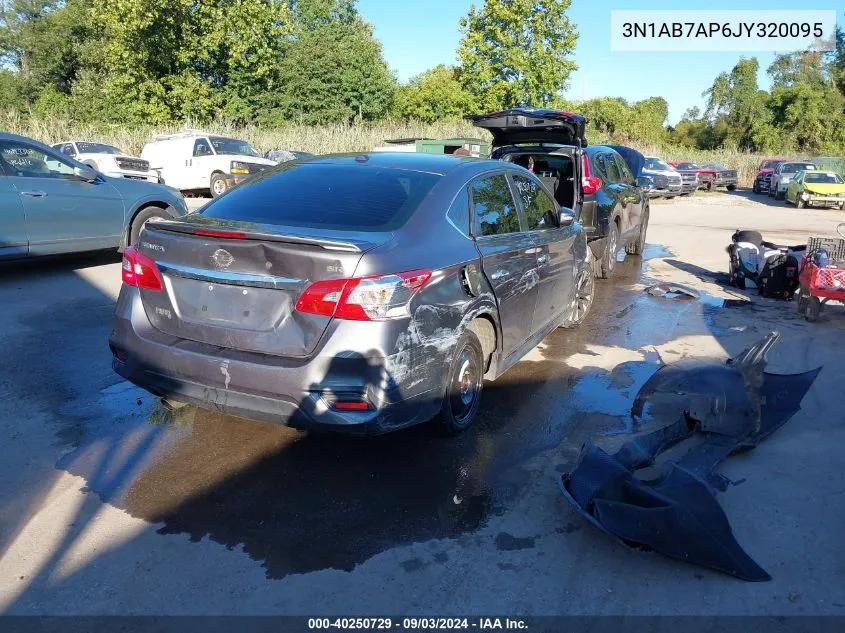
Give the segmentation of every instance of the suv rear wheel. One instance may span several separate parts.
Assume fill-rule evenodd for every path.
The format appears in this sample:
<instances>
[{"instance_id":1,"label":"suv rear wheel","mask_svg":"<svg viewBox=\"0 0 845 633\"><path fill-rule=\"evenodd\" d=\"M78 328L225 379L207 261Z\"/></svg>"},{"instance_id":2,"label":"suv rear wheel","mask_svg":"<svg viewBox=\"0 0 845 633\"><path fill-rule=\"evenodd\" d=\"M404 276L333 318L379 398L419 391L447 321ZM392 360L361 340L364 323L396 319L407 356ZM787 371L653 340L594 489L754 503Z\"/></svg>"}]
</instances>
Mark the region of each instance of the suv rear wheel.
<instances>
[{"instance_id":1,"label":"suv rear wheel","mask_svg":"<svg viewBox=\"0 0 845 633\"><path fill-rule=\"evenodd\" d=\"M618 227L615 221L611 221L606 240L604 253L601 258L597 263L597 276L603 279L609 278L615 268L618 249L619 232Z\"/></svg>"},{"instance_id":2,"label":"suv rear wheel","mask_svg":"<svg viewBox=\"0 0 845 633\"><path fill-rule=\"evenodd\" d=\"M635 240L629 243L626 247L626 252L629 254L641 256L643 254L645 245L649 218L649 211L647 208L643 215L638 236Z\"/></svg>"}]
</instances>

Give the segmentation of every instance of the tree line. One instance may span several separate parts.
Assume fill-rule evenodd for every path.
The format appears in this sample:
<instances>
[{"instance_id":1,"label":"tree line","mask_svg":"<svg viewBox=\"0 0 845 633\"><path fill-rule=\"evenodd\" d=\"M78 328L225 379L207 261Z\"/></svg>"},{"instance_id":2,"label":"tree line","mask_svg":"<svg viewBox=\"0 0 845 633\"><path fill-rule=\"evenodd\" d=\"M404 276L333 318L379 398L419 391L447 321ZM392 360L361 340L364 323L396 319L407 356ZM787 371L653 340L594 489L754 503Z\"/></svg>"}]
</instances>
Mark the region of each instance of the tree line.
<instances>
[{"instance_id":1,"label":"tree line","mask_svg":"<svg viewBox=\"0 0 845 633\"><path fill-rule=\"evenodd\" d=\"M730 72L720 74L705 94L706 108L689 110L675 127L667 127L668 105L661 96L630 103L621 98L605 97L574 103L565 98L569 76L577 68L572 56L579 33L567 15L571 0L486 0L461 19L457 64L437 66L401 84L390 69L370 24L361 17L354 0L0 0L0 110L91 124L170 124L185 121L200 123L222 120L239 125L283 126L289 124L362 123L402 119L429 122L458 118L464 114L528 104L577 110L589 118L589 141L641 142L704 149L732 148L763 152L845 153L845 33L838 31L835 52L780 55L768 70L773 86L766 92L757 85L758 60L742 58Z\"/></svg>"}]
</instances>

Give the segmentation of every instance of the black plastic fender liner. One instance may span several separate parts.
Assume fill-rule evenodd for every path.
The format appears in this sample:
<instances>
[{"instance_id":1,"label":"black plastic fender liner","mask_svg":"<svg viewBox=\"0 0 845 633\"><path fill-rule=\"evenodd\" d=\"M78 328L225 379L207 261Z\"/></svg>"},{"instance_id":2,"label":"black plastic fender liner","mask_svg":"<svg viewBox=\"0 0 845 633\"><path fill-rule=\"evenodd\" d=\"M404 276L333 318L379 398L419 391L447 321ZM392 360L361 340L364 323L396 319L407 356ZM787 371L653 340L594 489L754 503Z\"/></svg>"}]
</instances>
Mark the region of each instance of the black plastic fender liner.
<instances>
[{"instance_id":1,"label":"black plastic fender liner","mask_svg":"<svg viewBox=\"0 0 845 633\"><path fill-rule=\"evenodd\" d=\"M752 448L782 426L800 409L800 403L822 368L790 376L765 373L766 354L780 337L775 331L728 362L685 360L662 367L641 387L631 412L638 417L657 400L661 402L651 410L676 421L629 440L612 456L591 442L585 444L574 468L557 481L566 500L587 520L628 547L657 551L671 557L714 569L748 581L763 581L772 579L740 546L715 495L731 483L715 470L726 457ZM695 436L701 440L679 459L663 463L656 478L641 481L634 472L651 464L668 448Z\"/></svg>"}]
</instances>

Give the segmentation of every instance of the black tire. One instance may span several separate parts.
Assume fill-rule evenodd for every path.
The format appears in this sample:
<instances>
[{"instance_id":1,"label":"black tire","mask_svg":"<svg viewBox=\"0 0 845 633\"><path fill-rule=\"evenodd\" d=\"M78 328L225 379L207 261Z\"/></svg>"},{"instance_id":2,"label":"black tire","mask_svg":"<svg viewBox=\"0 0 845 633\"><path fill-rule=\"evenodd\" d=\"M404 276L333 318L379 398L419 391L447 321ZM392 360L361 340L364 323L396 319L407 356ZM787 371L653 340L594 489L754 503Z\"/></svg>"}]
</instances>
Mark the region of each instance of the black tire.
<instances>
[{"instance_id":1,"label":"black tire","mask_svg":"<svg viewBox=\"0 0 845 633\"><path fill-rule=\"evenodd\" d=\"M736 190L736 185L727 185L726 188L728 191L732 191Z\"/></svg>"},{"instance_id":2,"label":"black tire","mask_svg":"<svg viewBox=\"0 0 845 633\"><path fill-rule=\"evenodd\" d=\"M783 199L785 194L781 194L777 189L774 196L775 200L779 200Z\"/></svg>"},{"instance_id":3,"label":"black tire","mask_svg":"<svg viewBox=\"0 0 845 633\"><path fill-rule=\"evenodd\" d=\"M805 310L805 317L808 322L815 322L818 320L821 310L822 305L820 299L814 296L810 296L808 299Z\"/></svg>"},{"instance_id":4,"label":"black tire","mask_svg":"<svg viewBox=\"0 0 845 633\"><path fill-rule=\"evenodd\" d=\"M477 414L483 386L484 358L482 346L476 334L469 330L465 330L457 342L453 359L449 371L448 382L441 410L435 421L440 432L450 437L461 433L471 426Z\"/></svg>"},{"instance_id":5,"label":"black tire","mask_svg":"<svg viewBox=\"0 0 845 633\"><path fill-rule=\"evenodd\" d=\"M605 244L605 249L599 262L598 275L601 279L606 279L610 277L616 265L616 257L618 250L619 229L615 221L611 221L609 226L608 233Z\"/></svg>"},{"instance_id":6,"label":"black tire","mask_svg":"<svg viewBox=\"0 0 845 633\"><path fill-rule=\"evenodd\" d=\"M634 241L630 242L626 245L626 253L639 256L642 256L645 248L649 217L649 211L647 208L643 215L638 236Z\"/></svg>"},{"instance_id":7,"label":"black tire","mask_svg":"<svg viewBox=\"0 0 845 633\"><path fill-rule=\"evenodd\" d=\"M803 315L806 314L807 305L809 301L809 294L804 293L803 289L799 289L799 291L796 303L798 312Z\"/></svg>"},{"instance_id":8,"label":"black tire","mask_svg":"<svg viewBox=\"0 0 845 633\"><path fill-rule=\"evenodd\" d=\"M795 204L796 209L802 209L806 206L804 202L799 195L796 195Z\"/></svg>"},{"instance_id":9,"label":"black tire","mask_svg":"<svg viewBox=\"0 0 845 633\"><path fill-rule=\"evenodd\" d=\"M576 277L574 303L571 311L560 327L569 329L577 327L581 325L590 313L595 297L595 278L593 262L594 257L588 246L587 249L587 259Z\"/></svg>"},{"instance_id":10,"label":"black tire","mask_svg":"<svg viewBox=\"0 0 845 633\"><path fill-rule=\"evenodd\" d=\"M171 219L179 215L173 206L169 206L165 209L154 207L148 207L140 211L133 220L130 228L128 245L132 246L136 244L144 225L149 221L153 219Z\"/></svg>"},{"instance_id":11,"label":"black tire","mask_svg":"<svg viewBox=\"0 0 845 633\"><path fill-rule=\"evenodd\" d=\"M761 192L760 187L757 181L755 180L753 184L752 190L754 194L760 194Z\"/></svg>"},{"instance_id":12,"label":"black tire","mask_svg":"<svg viewBox=\"0 0 845 633\"><path fill-rule=\"evenodd\" d=\"M217 197L224 194L229 188L228 180L225 175L219 172L216 172L212 174L210 181L210 190L212 197L216 198Z\"/></svg>"}]
</instances>

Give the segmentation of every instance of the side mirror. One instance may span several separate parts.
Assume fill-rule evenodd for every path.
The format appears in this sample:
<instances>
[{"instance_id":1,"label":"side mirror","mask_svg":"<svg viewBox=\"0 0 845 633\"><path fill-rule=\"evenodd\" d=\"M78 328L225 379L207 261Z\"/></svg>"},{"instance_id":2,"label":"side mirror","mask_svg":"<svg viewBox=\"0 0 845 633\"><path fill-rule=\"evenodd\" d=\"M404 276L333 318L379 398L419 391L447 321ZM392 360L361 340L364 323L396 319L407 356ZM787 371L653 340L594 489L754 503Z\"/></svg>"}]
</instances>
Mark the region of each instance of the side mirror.
<instances>
[{"instance_id":1,"label":"side mirror","mask_svg":"<svg viewBox=\"0 0 845 633\"><path fill-rule=\"evenodd\" d=\"M78 178L84 181L88 182L92 182L96 181L97 177L97 172L89 167L85 166L74 167L74 175Z\"/></svg>"},{"instance_id":2,"label":"side mirror","mask_svg":"<svg viewBox=\"0 0 845 633\"><path fill-rule=\"evenodd\" d=\"M543 228L558 228L560 225L559 218L557 214L555 214L553 210L547 210L542 216L541 221Z\"/></svg>"},{"instance_id":3,"label":"side mirror","mask_svg":"<svg viewBox=\"0 0 845 633\"><path fill-rule=\"evenodd\" d=\"M645 176L641 176L636 179L636 186L642 188L650 188L654 186L654 181L649 177Z\"/></svg>"},{"instance_id":4,"label":"side mirror","mask_svg":"<svg viewBox=\"0 0 845 633\"><path fill-rule=\"evenodd\" d=\"M569 226L575 222L576 216L574 210L565 207L561 207L559 218L559 226L562 227Z\"/></svg>"}]
</instances>

